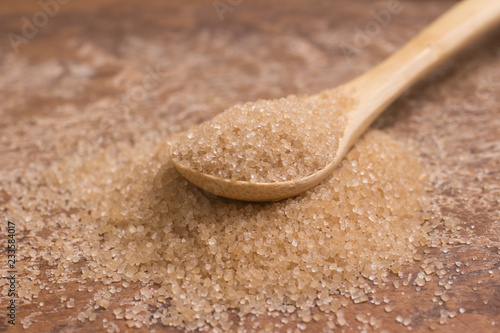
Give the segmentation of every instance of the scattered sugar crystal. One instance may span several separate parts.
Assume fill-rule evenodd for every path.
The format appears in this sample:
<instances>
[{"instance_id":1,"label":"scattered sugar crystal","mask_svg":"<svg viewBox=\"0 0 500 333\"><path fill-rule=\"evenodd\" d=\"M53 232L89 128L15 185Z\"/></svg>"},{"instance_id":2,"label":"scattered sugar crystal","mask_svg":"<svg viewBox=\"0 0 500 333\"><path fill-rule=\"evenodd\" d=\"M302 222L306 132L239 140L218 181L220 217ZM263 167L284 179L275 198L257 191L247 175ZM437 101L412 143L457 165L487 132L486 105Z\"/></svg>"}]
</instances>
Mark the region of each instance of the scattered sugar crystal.
<instances>
[{"instance_id":1,"label":"scattered sugar crystal","mask_svg":"<svg viewBox=\"0 0 500 333\"><path fill-rule=\"evenodd\" d=\"M85 320L87 317L85 313L83 312L79 312L77 316L77 319L82 322L85 321Z\"/></svg>"},{"instance_id":2,"label":"scattered sugar crystal","mask_svg":"<svg viewBox=\"0 0 500 333\"><path fill-rule=\"evenodd\" d=\"M343 310L338 310L336 313L338 325L342 326L346 325L347 322L344 316L344 314Z\"/></svg>"}]
</instances>

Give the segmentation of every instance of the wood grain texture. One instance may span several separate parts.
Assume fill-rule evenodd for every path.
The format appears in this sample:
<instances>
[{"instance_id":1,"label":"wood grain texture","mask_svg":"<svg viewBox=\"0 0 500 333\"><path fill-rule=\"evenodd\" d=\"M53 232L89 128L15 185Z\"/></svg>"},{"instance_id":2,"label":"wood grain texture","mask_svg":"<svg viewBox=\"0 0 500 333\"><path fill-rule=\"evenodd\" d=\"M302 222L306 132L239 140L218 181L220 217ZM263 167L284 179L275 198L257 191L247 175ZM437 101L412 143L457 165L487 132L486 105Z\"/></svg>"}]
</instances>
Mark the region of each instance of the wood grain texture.
<instances>
[{"instance_id":1,"label":"wood grain texture","mask_svg":"<svg viewBox=\"0 0 500 333\"><path fill-rule=\"evenodd\" d=\"M210 1L99 1L93 0L62 5L55 16L15 53L6 36L10 32L22 33L23 17L31 18L41 9L36 3L10 2L0 3L0 132L0 181L15 176L31 162L49 163L74 148L70 137L62 136L62 129L78 125L79 130L105 126L103 145L112 145L114 138L131 136L124 118L99 104L117 102L130 109L145 128L161 128L161 122L183 129L212 117L226 107L238 102L316 92L345 82L379 63L452 5L455 1L400 1L402 10L368 39L356 35L375 20L371 12L386 9L390 1L318 1L313 4L304 0L284 1L245 1L224 14L222 21ZM391 284L382 287L377 299L387 296L395 308L391 313L371 304L350 304L345 312L349 324L338 331L359 332L363 325L355 319L357 314L370 314L383 320L382 327L392 333L407 330L394 319L399 315L412 317L412 332L427 332L430 324L438 321L441 309L455 310L462 307L466 311L443 325L437 324L435 332L500 332L500 29L476 42L396 101L375 125L405 144L419 146L435 187L434 201L443 216L457 219L472 230L472 244L451 246L445 254L439 247L426 255L444 263L454 282L445 306L432 301L435 292L443 289L435 277L418 292L412 284L395 289ZM97 322L80 322L75 319L82 306L90 301L91 293L77 291L78 283L70 282L53 287L54 293L42 293L32 302L21 300L17 315L19 320L32 315L33 324L25 332L102 332L102 321L113 319L112 311L98 310ZM158 83L145 90L147 94L133 97L134 91L152 71L157 73ZM62 141L66 146L53 155L40 153L36 144L49 144ZM49 281L51 272L46 262L33 262L24 257L23 265L40 265L42 281ZM132 330L139 332L179 332L174 328L157 326ZM7 299L1 296L0 331L16 331L4 324L4 309ZM74 295L76 307L69 309L60 301L61 295ZM308 332L321 332L326 323L322 320L308 325ZM357 47L347 57L339 47L343 43ZM0 202L9 201L9 193L0 190ZM132 296L141 286L133 285L126 292ZM131 331L122 320L118 322L122 332ZM404 268L408 272L417 272L416 263ZM70 269L78 277L81 263ZM262 322L278 322L280 318L262 318ZM114 298L110 308L119 305L120 299ZM20 236L21 246L30 239Z\"/></svg>"}]
</instances>

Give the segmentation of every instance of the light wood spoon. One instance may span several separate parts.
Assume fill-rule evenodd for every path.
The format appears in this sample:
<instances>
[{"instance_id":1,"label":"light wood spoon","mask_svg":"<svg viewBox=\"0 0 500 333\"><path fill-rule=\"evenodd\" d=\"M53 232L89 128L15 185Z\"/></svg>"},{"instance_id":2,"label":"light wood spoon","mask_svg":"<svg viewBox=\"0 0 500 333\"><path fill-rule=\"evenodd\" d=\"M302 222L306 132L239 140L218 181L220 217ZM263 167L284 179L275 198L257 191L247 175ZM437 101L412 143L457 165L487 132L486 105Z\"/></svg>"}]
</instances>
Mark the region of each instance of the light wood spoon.
<instances>
[{"instance_id":1,"label":"light wood spoon","mask_svg":"<svg viewBox=\"0 0 500 333\"><path fill-rule=\"evenodd\" d=\"M358 102L349 112L345 130L334 159L323 169L306 177L290 181L269 183L259 183L226 179L202 173L173 160L175 166L181 174L191 182L207 191L224 197L247 201L275 201L295 196L306 191L319 183L332 173L355 142L378 116L401 94L423 76L471 41L492 28L500 22L500 0L466 0L459 3L439 18L406 45L372 70L337 88Z\"/></svg>"}]
</instances>

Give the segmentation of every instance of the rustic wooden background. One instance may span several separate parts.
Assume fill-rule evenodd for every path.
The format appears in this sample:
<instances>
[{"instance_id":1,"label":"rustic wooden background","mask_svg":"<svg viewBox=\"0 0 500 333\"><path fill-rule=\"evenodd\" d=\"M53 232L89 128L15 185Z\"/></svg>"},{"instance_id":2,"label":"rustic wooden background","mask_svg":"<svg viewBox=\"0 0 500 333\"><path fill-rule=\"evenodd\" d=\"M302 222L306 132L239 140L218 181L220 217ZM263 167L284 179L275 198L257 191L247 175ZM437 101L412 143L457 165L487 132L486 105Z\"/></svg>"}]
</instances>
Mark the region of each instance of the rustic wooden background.
<instances>
[{"instance_id":1,"label":"rustic wooden background","mask_svg":"<svg viewBox=\"0 0 500 333\"><path fill-rule=\"evenodd\" d=\"M103 102L116 101L140 116L145 126L161 127L161 120L180 129L210 118L228 105L258 98L274 98L293 93L313 93L325 88L333 87L367 70L385 58L453 4L456 1L400 1L402 10L367 38L356 40L357 29L364 30L374 19L371 13L386 9L390 1L308 1L304 0L240 1L221 0L227 10L218 14L213 5L216 1L147 1L91 0L61 4L58 12L16 51L6 37L10 31L22 35L23 17L29 20L42 8L34 1L0 2L0 131L2 135L0 146L2 177L8 177L30 162L48 163L54 157L38 154L35 143L62 139L54 129L62 122L77 119L90 129L97 117L119 117L105 110L98 115L93 109ZM424 332L434 325L437 332L500 332L500 28L475 43L436 71L394 103L375 126L382 128L403 143L418 144L436 190L435 201L443 216L459 220L472 234L472 244L449 246L446 253L439 248L431 250L427 256L443 262L454 282L449 301L443 306L431 301L435 292L443 289L436 278L416 293L414 286L384 287L378 297L389 296L395 310L387 314L382 307L369 304L349 305L346 314L349 324L343 331L359 331L363 325L354 319L357 313L370 313L383 321L383 328L391 332L408 330L395 320L396 316L412 317L411 329L415 332ZM18 321L32 314L34 323L26 332L95 332L101 330L103 319L113 319L111 311L98 310L98 323L80 322L74 318L91 295L77 291L77 283L68 283L60 292L40 294L36 302L23 302L18 310ZM157 71L158 82L145 90L145 94L134 95L134 89L151 70ZM452 312L464 307L465 311L443 325L437 324L443 307ZM74 295L76 306L70 310L60 301L61 295ZM157 325L136 331L174 332L178 330ZM308 332L321 332L325 321L308 325ZM340 44L358 47L355 52L347 56L341 51ZM3 296L0 330L9 329L3 321L5 300ZM21 139L23 148L11 148L11 141ZM416 271L418 263L405 268L407 272ZM124 322L118 322L122 331L129 331ZM115 126L127 126L117 118ZM127 291L132 294L139 288L134 286ZM278 319L263 318L274 323ZM456 262L468 263L459 267Z\"/></svg>"}]
</instances>

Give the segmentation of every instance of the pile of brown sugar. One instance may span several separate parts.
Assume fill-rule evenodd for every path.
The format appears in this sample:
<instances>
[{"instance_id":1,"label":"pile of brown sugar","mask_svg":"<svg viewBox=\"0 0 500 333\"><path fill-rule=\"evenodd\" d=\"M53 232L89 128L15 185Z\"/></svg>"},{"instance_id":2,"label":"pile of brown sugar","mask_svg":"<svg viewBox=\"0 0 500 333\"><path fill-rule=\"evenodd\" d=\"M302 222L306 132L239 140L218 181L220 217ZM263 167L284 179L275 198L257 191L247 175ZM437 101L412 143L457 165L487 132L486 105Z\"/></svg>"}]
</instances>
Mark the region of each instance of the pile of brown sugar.
<instances>
[{"instance_id":1,"label":"pile of brown sugar","mask_svg":"<svg viewBox=\"0 0 500 333\"><path fill-rule=\"evenodd\" d=\"M317 96L303 97L292 96L275 100L261 100L231 107L211 120L192 129L173 147L173 157L180 163L200 172L227 179L256 182L276 182L293 180L308 176L324 168L335 156L344 127L345 116L353 102L346 97L326 91Z\"/></svg>"},{"instance_id":2,"label":"pile of brown sugar","mask_svg":"<svg viewBox=\"0 0 500 333\"><path fill-rule=\"evenodd\" d=\"M77 163L54 166L45 176L43 182L47 190L58 194L51 197L54 207L64 208L70 193L72 207L80 207L64 224L76 232L57 247L41 247L38 254L56 266L56 275L63 274L66 262L82 256L88 263L82 270L82 279L101 281L105 284L120 282L125 287L139 280L145 286L136 296L134 305L114 310L117 319L127 318L131 327L157 323L193 329L211 326L229 330L232 324L227 311L234 308L242 318L249 314L263 314L276 311L289 315L296 312L301 321L308 322L314 317L310 310L315 307L334 314L342 305L336 296L343 295L357 303L367 301L375 285L387 280L390 268L397 272L402 264L415 256L417 246L427 243L423 209L425 190L422 180L423 171L419 163L390 137L379 131L369 131L350 152L337 170L324 182L301 196L276 203L251 204L216 197L199 189L180 176L173 166L169 157L170 143L150 138L134 147L119 145ZM101 292L94 295L94 304L78 314L78 320L94 320L96 308L109 308L112 292ZM152 315L148 310L150 305L158 306Z\"/></svg>"}]
</instances>

